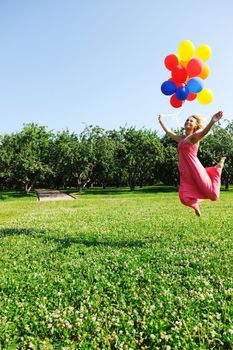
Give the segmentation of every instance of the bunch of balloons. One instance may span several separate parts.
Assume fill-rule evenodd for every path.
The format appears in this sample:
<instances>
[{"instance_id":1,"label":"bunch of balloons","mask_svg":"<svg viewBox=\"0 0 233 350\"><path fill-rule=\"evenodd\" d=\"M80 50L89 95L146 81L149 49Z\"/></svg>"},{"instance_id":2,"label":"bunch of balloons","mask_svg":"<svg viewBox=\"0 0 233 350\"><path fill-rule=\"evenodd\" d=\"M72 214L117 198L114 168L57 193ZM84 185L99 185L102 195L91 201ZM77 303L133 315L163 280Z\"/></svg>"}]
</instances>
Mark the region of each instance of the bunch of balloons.
<instances>
[{"instance_id":1,"label":"bunch of balloons","mask_svg":"<svg viewBox=\"0 0 233 350\"><path fill-rule=\"evenodd\" d=\"M161 85L161 90L163 94L170 96L170 104L175 108L179 108L186 100L191 101L197 99L200 104L207 104L213 101L213 93L209 88L204 88L203 81L209 76L210 70L208 66L205 62L211 57L211 48L207 45L201 45L196 50L193 42L186 40L180 43L178 47L178 54L171 54L165 57L164 63L166 68L171 72L171 77Z\"/></svg>"}]
</instances>

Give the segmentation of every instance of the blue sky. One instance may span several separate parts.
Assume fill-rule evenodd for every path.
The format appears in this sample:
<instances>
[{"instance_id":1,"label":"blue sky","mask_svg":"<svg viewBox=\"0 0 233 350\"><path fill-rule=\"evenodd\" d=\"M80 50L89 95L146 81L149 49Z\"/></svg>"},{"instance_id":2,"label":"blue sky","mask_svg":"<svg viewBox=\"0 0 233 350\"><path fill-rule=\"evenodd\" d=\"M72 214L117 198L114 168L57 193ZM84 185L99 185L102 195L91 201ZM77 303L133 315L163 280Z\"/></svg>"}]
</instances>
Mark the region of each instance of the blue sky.
<instances>
[{"instance_id":1,"label":"blue sky","mask_svg":"<svg viewBox=\"0 0 233 350\"><path fill-rule=\"evenodd\" d=\"M160 90L161 83L170 76L162 61L169 53L176 53L180 42L187 39L192 41L196 47L206 43L212 50L212 56L207 62L211 70L210 76L205 80L205 86L214 91L214 101L208 105L201 105L196 101L186 102L179 116L179 123L182 124L187 116L194 113L202 114L208 119L216 110L223 109L225 119L232 120L233 40L233 1L225 0L216 3L211 0L181 1L177 2L168 0L164 2L153 0L43 0L36 1L25 0L0 0L0 102L1 134L14 132L22 129L24 123L33 122L47 126L49 130L60 131L67 128L78 133L87 125L98 125L106 129L117 129L121 126L132 126L160 130L156 117L159 113L174 114L180 111L169 106L169 98L163 95ZM177 126L176 117L166 117L167 122L172 128Z\"/></svg>"}]
</instances>

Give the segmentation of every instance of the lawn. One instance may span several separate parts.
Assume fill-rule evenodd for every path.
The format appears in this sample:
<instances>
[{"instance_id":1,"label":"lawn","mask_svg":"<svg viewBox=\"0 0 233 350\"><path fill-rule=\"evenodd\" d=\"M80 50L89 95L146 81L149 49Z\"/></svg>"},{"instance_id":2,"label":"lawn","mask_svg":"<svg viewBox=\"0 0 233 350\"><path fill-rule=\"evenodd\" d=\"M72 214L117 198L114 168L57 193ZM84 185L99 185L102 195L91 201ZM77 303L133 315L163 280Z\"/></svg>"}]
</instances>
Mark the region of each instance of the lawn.
<instances>
[{"instance_id":1,"label":"lawn","mask_svg":"<svg viewBox=\"0 0 233 350\"><path fill-rule=\"evenodd\" d=\"M119 349L163 349L167 350L182 349L233 349L233 213L233 191L222 191L220 200L216 202L205 201L202 205L202 218L195 217L191 209L181 205L176 191L169 187L140 188L131 194L127 189L91 189L73 201L37 202L35 195L26 197L18 193L0 193L0 349L61 349L66 350Z\"/></svg>"}]
</instances>

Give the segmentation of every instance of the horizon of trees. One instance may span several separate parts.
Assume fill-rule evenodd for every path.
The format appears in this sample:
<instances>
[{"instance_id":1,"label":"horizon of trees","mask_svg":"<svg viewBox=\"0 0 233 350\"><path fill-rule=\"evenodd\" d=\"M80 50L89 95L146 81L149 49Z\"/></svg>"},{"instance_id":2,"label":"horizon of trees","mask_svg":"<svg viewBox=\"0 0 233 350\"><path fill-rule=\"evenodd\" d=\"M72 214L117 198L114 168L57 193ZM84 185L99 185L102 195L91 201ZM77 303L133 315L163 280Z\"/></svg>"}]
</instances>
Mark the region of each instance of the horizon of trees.
<instances>
[{"instance_id":1,"label":"horizon of trees","mask_svg":"<svg viewBox=\"0 0 233 350\"><path fill-rule=\"evenodd\" d=\"M75 187L80 193L85 186L95 185L104 187L109 186L129 186L132 191L137 186L153 185L161 182L167 185L178 186L179 182L177 143L165 136L159 136L157 132L144 128L138 130L134 127L120 127L119 131L113 130L105 130L98 126L87 126L79 135L66 129L60 132L47 131L47 127L38 125L34 123L24 125L21 131L15 133L0 135L0 189L4 190L15 189L23 189L27 194L35 185L53 188L64 188ZM222 181L227 189L232 182L233 176L233 122L228 122L227 126L223 128L219 122L202 141L199 150L199 158L205 167L214 165L222 155L227 155L227 161L222 174ZM180 134L183 130L177 130Z\"/></svg>"}]
</instances>

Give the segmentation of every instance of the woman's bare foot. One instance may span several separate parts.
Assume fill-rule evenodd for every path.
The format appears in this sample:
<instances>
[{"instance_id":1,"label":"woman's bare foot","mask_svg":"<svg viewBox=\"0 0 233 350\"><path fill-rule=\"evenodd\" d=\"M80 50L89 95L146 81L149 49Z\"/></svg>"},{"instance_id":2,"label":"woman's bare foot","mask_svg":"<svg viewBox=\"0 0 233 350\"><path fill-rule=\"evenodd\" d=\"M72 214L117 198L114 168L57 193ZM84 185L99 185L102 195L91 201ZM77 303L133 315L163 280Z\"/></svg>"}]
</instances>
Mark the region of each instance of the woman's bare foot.
<instances>
[{"instance_id":1,"label":"woman's bare foot","mask_svg":"<svg viewBox=\"0 0 233 350\"><path fill-rule=\"evenodd\" d=\"M194 209L195 211L195 213L199 218L201 215L200 209Z\"/></svg>"},{"instance_id":2,"label":"woman's bare foot","mask_svg":"<svg viewBox=\"0 0 233 350\"><path fill-rule=\"evenodd\" d=\"M224 165L226 158L225 156L221 157L220 161L216 164L217 169L218 168L222 168L221 169L225 166Z\"/></svg>"},{"instance_id":3,"label":"woman's bare foot","mask_svg":"<svg viewBox=\"0 0 233 350\"><path fill-rule=\"evenodd\" d=\"M193 208L195 212L195 213L199 218L201 215L199 204L195 204L195 206L193 206Z\"/></svg>"}]
</instances>

